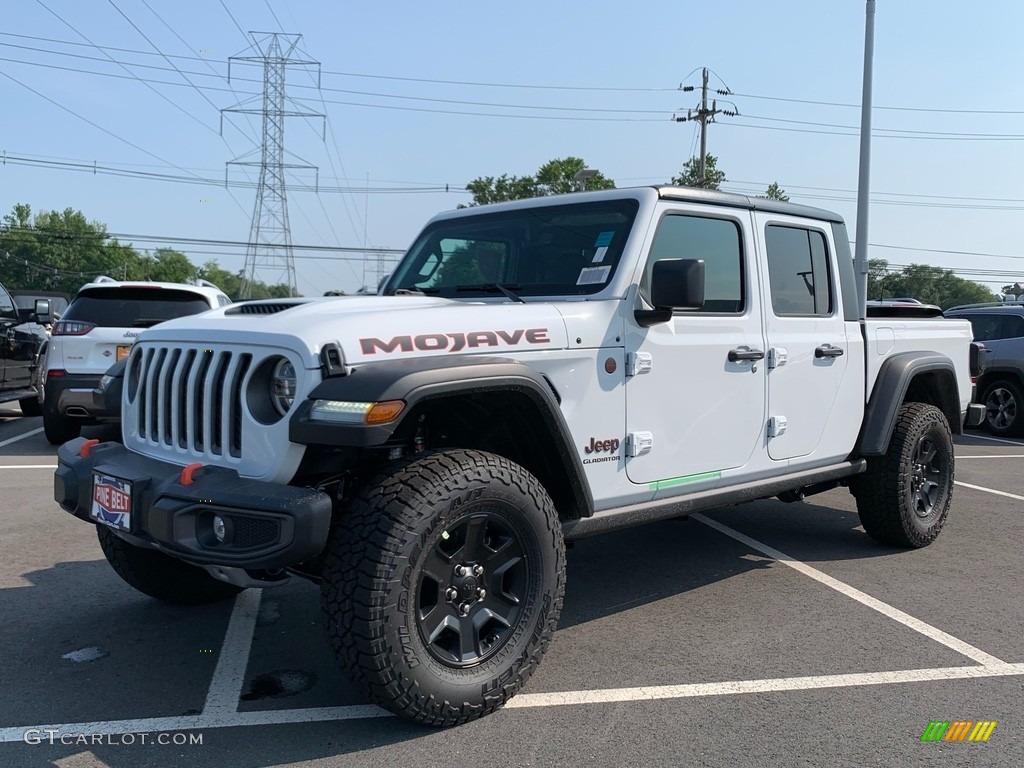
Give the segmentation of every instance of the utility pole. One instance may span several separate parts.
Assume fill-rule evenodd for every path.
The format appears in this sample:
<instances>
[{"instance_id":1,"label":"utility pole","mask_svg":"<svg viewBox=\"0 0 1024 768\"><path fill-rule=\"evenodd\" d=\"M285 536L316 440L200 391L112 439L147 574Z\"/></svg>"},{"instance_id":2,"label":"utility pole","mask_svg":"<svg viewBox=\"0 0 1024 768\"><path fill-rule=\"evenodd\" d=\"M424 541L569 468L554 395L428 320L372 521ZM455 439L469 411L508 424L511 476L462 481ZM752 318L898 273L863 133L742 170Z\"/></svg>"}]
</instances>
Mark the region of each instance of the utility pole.
<instances>
[{"instance_id":1,"label":"utility pole","mask_svg":"<svg viewBox=\"0 0 1024 768\"><path fill-rule=\"evenodd\" d=\"M230 84L231 62L236 61L261 64L263 69L263 92L221 112L261 115L262 119L262 135L259 161L244 159L258 151L254 150L226 163L230 165L259 167L259 178L244 271L242 298L251 298L253 285L258 279L260 267L274 274L275 283L283 276L291 295L298 295L297 283L287 207L285 175L289 169L312 169L316 171L318 189L318 169L309 163L286 163L284 139L285 117L319 117L325 120L325 114L301 110L287 110L286 103L290 100L286 93L285 77L288 66L317 66L319 87L319 62L292 57L302 36L297 34L249 32L254 44L247 50L254 54L229 57L228 80ZM261 98L261 106L245 106ZM224 180L227 186L227 167Z\"/></svg>"},{"instance_id":2,"label":"utility pole","mask_svg":"<svg viewBox=\"0 0 1024 768\"><path fill-rule=\"evenodd\" d=\"M868 239L871 128L875 0L866 0L866 11L863 80L862 87L859 175L858 187L855 256L856 283L860 317L864 318L866 311L868 268Z\"/></svg>"},{"instance_id":3,"label":"utility pole","mask_svg":"<svg viewBox=\"0 0 1024 768\"><path fill-rule=\"evenodd\" d=\"M709 70L705 67L702 72L701 102L696 111L688 110L687 117L674 117L676 122L698 121L700 125L700 152L699 163L700 187L706 186L707 127L709 123L715 122L716 115L721 114L734 117L739 115L738 109L731 110L719 109L717 105L717 100L712 100L710 109L708 105L709 77ZM727 96L733 93L727 88L714 91L720 95ZM684 86L680 84L679 90L685 92L691 92L696 89L692 86Z\"/></svg>"}]
</instances>

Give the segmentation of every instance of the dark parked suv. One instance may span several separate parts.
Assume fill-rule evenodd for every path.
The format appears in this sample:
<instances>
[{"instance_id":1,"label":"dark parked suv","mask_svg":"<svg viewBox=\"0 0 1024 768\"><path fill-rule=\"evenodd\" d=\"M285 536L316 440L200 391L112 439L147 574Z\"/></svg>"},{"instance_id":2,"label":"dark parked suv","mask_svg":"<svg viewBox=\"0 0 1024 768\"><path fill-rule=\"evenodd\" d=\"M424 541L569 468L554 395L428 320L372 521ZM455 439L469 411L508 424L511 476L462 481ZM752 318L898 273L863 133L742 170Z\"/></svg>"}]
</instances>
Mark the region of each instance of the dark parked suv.
<instances>
[{"instance_id":1,"label":"dark parked suv","mask_svg":"<svg viewBox=\"0 0 1024 768\"><path fill-rule=\"evenodd\" d=\"M24 416L38 416L40 412L38 369L42 361L41 354L48 337L44 324L50 321L48 301L40 302L35 308L43 317L34 312L24 322L10 293L0 284L0 402L18 401Z\"/></svg>"},{"instance_id":2,"label":"dark parked suv","mask_svg":"<svg viewBox=\"0 0 1024 768\"><path fill-rule=\"evenodd\" d=\"M971 322L975 341L983 343L986 349L983 374L978 378L975 399L986 406L986 427L992 434L1004 436L1018 436L1024 434L1024 303L992 303L960 306L949 309L944 313L946 317L966 319Z\"/></svg>"}]
</instances>

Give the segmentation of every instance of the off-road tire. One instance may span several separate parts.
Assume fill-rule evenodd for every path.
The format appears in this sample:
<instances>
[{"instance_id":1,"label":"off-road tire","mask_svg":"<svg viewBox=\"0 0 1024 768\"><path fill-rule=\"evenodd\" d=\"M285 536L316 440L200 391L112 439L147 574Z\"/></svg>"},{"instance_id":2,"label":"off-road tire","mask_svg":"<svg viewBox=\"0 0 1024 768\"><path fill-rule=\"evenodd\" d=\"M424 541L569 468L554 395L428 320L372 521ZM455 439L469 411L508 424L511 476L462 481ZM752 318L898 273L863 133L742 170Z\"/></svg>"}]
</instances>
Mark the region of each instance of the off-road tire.
<instances>
[{"instance_id":1,"label":"off-road tire","mask_svg":"<svg viewBox=\"0 0 1024 768\"><path fill-rule=\"evenodd\" d=\"M19 405L23 415L27 417L36 417L42 415L42 407L39 401L36 397L31 397L27 398L19 399Z\"/></svg>"},{"instance_id":2,"label":"off-road tire","mask_svg":"<svg viewBox=\"0 0 1024 768\"><path fill-rule=\"evenodd\" d=\"M1020 436L1024 431L1024 395L1018 383L1008 379L1003 379L987 385L980 402L985 405L986 411L984 426L991 434L999 436Z\"/></svg>"},{"instance_id":3,"label":"off-road tire","mask_svg":"<svg viewBox=\"0 0 1024 768\"><path fill-rule=\"evenodd\" d=\"M46 438L51 445L60 445L78 437L81 432L82 424L72 418L63 416L49 409L44 408L42 412L44 433Z\"/></svg>"},{"instance_id":4,"label":"off-road tire","mask_svg":"<svg viewBox=\"0 0 1024 768\"><path fill-rule=\"evenodd\" d=\"M951 501L954 478L953 444L949 425L942 411L931 405L913 402L902 404L885 456L868 458L868 471L856 478L852 486L861 522L867 534L881 543L900 547L921 548L935 541L946 521Z\"/></svg>"},{"instance_id":5,"label":"off-road tire","mask_svg":"<svg viewBox=\"0 0 1024 768\"><path fill-rule=\"evenodd\" d=\"M356 686L375 703L407 719L433 726L455 726L495 711L519 691L540 662L558 623L565 585L565 550L558 516L549 495L534 476L515 463L489 453L460 449L426 453L390 465L365 487L331 532L322 570L321 601L332 649ZM472 586L490 593L479 599L462 597L472 589L458 573L463 563L475 574L475 564L485 571ZM507 628L495 624L490 612L505 613ZM518 594L520 609L509 608L508 594ZM463 654L462 637L472 640L472 651ZM455 627L438 630L437 617Z\"/></svg>"},{"instance_id":6,"label":"off-road tire","mask_svg":"<svg viewBox=\"0 0 1024 768\"><path fill-rule=\"evenodd\" d=\"M166 603L178 605L198 605L222 601L233 597L241 591L239 587L219 581L200 568L184 563L155 550L135 546L122 539L105 527L97 525L97 533L100 545L106 558L117 574L132 587L145 594Z\"/></svg>"}]
</instances>

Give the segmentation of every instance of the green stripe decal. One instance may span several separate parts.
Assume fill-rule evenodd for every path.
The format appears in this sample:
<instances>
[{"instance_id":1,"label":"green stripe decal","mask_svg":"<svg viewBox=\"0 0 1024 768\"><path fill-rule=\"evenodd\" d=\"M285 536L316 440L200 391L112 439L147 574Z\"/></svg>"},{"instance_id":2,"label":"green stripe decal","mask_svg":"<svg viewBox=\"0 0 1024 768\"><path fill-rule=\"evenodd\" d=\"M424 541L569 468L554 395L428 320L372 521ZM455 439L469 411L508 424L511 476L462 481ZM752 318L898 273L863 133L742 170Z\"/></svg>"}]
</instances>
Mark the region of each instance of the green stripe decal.
<instances>
[{"instance_id":1,"label":"green stripe decal","mask_svg":"<svg viewBox=\"0 0 1024 768\"><path fill-rule=\"evenodd\" d=\"M711 471L653 482L649 484L649 490L659 490L663 488L714 479L718 479L722 476L720 471Z\"/></svg>"}]
</instances>

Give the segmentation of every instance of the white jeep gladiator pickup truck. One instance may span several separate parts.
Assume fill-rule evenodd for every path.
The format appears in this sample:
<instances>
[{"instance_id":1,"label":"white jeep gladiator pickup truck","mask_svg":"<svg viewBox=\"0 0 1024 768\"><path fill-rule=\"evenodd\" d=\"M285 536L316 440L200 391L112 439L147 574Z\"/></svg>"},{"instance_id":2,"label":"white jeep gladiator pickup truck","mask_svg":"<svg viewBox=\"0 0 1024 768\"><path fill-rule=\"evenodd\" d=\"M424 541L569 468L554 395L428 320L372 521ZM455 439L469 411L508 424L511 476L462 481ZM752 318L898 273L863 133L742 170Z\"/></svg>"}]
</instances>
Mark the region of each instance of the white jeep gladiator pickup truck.
<instances>
[{"instance_id":1,"label":"white jeep gladiator pickup truck","mask_svg":"<svg viewBox=\"0 0 1024 768\"><path fill-rule=\"evenodd\" d=\"M377 295L239 303L142 331L128 358L122 394L123 445L79 438L60 447L54 497L65 510L95 526L105 555L122 579L148 595L173 603L205 603L299 575L319 584L327 632L339 661L370 700L419 723L451 726L492 712L519 691L540 661L557 625L565 584L565 540L773 495L791 501L844 484L852 490L866 534L895 547L921 547L936 539L946 519L953 490L953 434L982 421L982 406L971 406L971 326L928 307L880 307L861 317L846 227L838 215L817 209L708 191L663 187L590 192L464 209L431 219Z\"/></svg>"}]
</instances>

